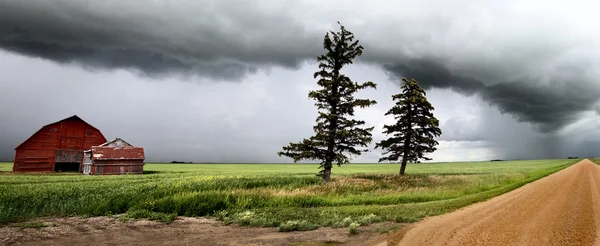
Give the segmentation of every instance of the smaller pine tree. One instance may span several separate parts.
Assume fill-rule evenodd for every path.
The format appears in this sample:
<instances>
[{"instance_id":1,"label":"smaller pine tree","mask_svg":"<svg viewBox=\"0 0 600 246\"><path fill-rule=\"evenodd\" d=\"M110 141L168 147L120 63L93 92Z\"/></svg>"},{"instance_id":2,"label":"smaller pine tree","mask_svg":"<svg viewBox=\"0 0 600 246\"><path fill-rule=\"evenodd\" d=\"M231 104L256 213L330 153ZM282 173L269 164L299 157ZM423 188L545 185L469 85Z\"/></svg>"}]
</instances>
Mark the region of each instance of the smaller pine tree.
<instances>
[{"instance_id":1,"label":"smaller pine tree","mask_svg":"<svg viewBox=\"0 0 600 246\"><path fill-rule=\"evenodd\" d=\"M379 162L386 161L397 161L402 158L400 174L404 176L407 162L419 163L422 160L431 160L431 158L425 157L426 153L434 152L438 143L435 138L441 136L441 130L439 127L439 122L434 116L432 112L435 108L427 101L425 91L418 84L416 80L409 81L403 77L402 93L391 96L396 103L385 115L393 115L397 122L392 125L384 125L383 134L392 136L376 144L375 149L380 148L384 150L383 157L379 159Z\"/></svg>"}]
</instances>

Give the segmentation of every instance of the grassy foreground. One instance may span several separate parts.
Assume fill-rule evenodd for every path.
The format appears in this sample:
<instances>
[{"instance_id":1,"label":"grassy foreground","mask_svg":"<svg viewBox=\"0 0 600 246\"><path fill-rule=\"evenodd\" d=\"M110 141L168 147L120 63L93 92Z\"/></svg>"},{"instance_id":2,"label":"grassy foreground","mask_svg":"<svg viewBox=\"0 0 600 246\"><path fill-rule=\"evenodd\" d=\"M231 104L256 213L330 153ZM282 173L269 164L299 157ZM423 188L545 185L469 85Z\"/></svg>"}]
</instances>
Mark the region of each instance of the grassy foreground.
<instances>
[{"instance_id":1,"label":"grassy foreground","mask_svg":"<svg viewBox=\"0 0 600 246\"><path fill-rule=\"evenodd\" d=\"M145 171L149 174L117 176L87 176L76 174L13 174L5 172L0 175L0 224L48 216L94 216L126 213L124 218L148 218L168 222L173 220L177 215L190 216L216 216L226 222L243 225L277 227L282 231L314 229L319 226L349 227L381 221L411 222L430 216L443 213L502 194L574 164L581 160L537 160L527 161L409 164L405 178L396 176L399 168L398 164L350 164L333 169L333 182L323 186L315 175L318 164L146 164ZM12 163L0 163L0 171L10 171Z\"/></svg>"}]
</instances>

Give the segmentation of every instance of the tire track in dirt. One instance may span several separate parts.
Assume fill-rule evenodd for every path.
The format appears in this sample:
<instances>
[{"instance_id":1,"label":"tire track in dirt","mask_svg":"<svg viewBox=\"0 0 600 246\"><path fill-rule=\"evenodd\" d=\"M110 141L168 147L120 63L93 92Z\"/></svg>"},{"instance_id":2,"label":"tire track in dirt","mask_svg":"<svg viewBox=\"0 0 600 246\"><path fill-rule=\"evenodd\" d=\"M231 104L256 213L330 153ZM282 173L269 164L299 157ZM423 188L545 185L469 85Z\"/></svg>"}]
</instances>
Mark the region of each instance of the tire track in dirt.
<instances>
[{"instance_id":1,"label":"tire track in dirt","mask_svg":"<svg viewBox=\"0 0 600 246\"><path fill-rule=\"evenodd\" d=\"M448 214L427 218L393 235L388 241L390 245L600 245L600 188L600 167L586 159L578 163L558 172L502 195L493 198L487 201L468 206Z\"/></svg>"}]
</instances>

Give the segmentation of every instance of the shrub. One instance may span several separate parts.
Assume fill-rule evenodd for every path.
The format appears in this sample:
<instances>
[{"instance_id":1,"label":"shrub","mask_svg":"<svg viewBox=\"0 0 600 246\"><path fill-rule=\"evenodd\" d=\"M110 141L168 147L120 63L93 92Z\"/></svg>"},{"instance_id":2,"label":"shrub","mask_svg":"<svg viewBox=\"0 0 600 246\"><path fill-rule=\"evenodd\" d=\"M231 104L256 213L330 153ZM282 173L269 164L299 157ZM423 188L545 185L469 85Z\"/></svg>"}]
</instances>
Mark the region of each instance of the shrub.
<instances>
[{"instance_id":1,"label":"shrub","mask_svg":"<svg viewBox=\"0 0 600 246\"><path fill-rule=\"evenodd\" d=\"M274 227L278 225L277 221L273 219L267 219L264 215L260 214L256 214L255 212L249 211L244 211L244 212L233 214L231 218L227 217L227 222L231 223L235 223L242 226L266 227Z\"/></svg>"},{"instance_id":2,"label":"shrub","mask_svg":"<svg viewBox=\"0 0 600 246\"><path fill-rule=\"evenodd\" d=\"M367 225L378 222L382 221L380 217L379 217L374 214L369 214L367 215L356 218L358 219L355 221L361 225Z\"/></svg>"},{"instance_id":3,"label":"shrub","mask_svg":"<svg viewBox=\"0 0 600 246\"><path fill-rule=\"evenodd\" d=\"M354 222L351 217L345 217L342 221L334 223L333 226L334 227L347 227Z\"/></svg>"},{"instance_id":4,"label":"shrub","mask_svg":"<svg viewBox=\"0 0 600 246\"><path fill-rule=\"evenodd\" d=\"M291 220L293 221L287 221L283 223L281 223L278 229L280 232L297 231L304 231L313 230L319 227L305 220L300 221L296 220Z\"/></svg>"},{"instance_id":5,"label":"shrub","mask_svg":"<svg viewBox=\"0 0 600 246\"><path fill-rule=\"evenodd\" d=\"M353 235L358 234L358 229L360 226L360 224L358 223L355 222L351 223L348 227L348 231L349 235Z\"/></svg>"}]
</instances>

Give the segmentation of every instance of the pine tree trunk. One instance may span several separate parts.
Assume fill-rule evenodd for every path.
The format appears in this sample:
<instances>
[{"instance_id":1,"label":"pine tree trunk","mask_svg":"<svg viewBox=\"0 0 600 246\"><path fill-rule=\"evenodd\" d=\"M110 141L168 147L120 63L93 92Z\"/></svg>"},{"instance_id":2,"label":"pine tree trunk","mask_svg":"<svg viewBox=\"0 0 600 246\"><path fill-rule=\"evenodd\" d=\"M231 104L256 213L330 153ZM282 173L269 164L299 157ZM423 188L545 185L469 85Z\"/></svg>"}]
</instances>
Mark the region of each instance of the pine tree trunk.
<instances>
[{"instance_id":1,"label":"pine tree trunk","mask_svg":"<svg viewBox=\"0 0 600 246\"><path fill-rule=\"evenodd\" d=\"M332 165L330 164L326 164L324 167L323 180L323 184L327 184L330 180L331 172Z\"/></svg>"},{"instance_id":2,"label":"pine tree trunk","mask_svg":"<svg viewBox=\"0 0 600 246\"><path fill-rule=\"evenodd\" d=\"M408 133L406 136L404 143L404 150L403 157L399 174L401 176L405 175L405 171L408 159L408 154L410 150L410 141L412 136L411 131L412 133L412 125L411 127L412 121L412 112L409 112L409 116L408 123L409 127L408 128Z\"/></svg>"},{"instance_id":3,"label":"pine tree trunk","mask_svg":"<svg viewBox=\"0 0 600 246\"><path fill-rule=\"evenodd\" d=\"M405 171L407 163L406 157L405 157L402 162L401 165L400 171L399 173L402 177L405 173Z\"/></svg>"},{"instance_id":4,"label":"pine tree trunk","mask_svg":"<svg viewBox=\"0 0 600 246\"><path fill-rule=\"evenodd\" d=\"M338 86L337 79L339 75L339 69L336 65L336 68L333 73L334 73L334 82L332 90L332 97L336 99L335 101L331 103L331 109L330 114L336 116L331 121L329 127L329 134L327 150L327 155L324 167L323 184L329 183L331 172L332 164L335 157L335 147L336 133L338 125L337 120L337 104L338 90L339 90Z\"/></svg>"},{"instance_id":5,"label":"pine tree trunk","mask_svg":"<svg viewBox=\"0 0 600 246\"><path fill-rule=\"evenodd\" d=\"M408 136L405 141L403 158L402 161L400 170L399 175L403 176L405 173L406 166L407 164L408 154L409 152L410 136Z\"/></svg>"}]
</instances>

